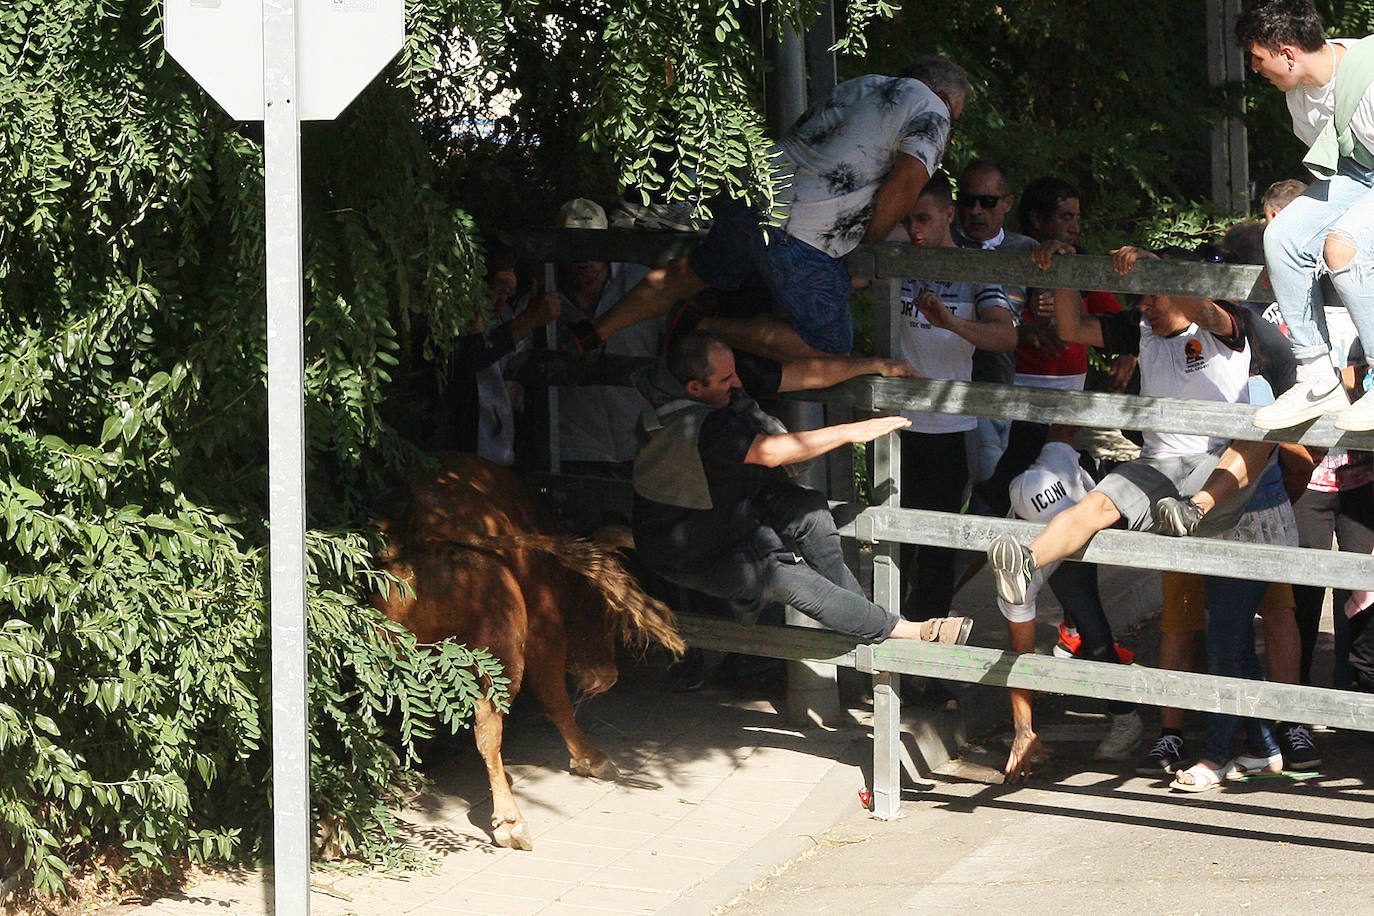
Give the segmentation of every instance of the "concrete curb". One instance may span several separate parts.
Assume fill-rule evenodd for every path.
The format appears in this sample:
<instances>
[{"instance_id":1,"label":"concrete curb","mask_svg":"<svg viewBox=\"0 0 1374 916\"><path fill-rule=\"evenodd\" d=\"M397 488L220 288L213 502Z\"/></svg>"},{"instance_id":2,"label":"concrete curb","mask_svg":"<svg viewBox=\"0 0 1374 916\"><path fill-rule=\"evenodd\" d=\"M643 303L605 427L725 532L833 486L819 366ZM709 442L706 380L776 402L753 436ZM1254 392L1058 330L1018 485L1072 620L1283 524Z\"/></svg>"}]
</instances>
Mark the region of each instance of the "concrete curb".
<instances>
[{"instance_id":1,"label":"concrete curb","mask_svg":"<svg viewBox=\"0 0 1374 916\"><path fill-rule=\"evenodd\" d=\"M787 820L764 838L665 908L658 911L659 916L701 916L728 902L782 866L803 855L817 844L817 836L852 814L859 805L857 792L865 783L863 760L872 750L867 728L855 728L853 737L840 756Z\"/></svg>"}]
</instances>

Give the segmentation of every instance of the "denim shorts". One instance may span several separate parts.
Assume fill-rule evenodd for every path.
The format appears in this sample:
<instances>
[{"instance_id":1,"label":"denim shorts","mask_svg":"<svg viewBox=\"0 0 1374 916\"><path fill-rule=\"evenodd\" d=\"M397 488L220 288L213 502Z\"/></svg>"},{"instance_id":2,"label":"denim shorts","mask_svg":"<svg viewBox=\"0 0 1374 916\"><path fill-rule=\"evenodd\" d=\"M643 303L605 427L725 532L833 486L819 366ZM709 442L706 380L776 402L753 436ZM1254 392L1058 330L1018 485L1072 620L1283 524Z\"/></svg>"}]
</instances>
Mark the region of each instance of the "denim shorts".
<instances>
[{"instance_id":1,"label":"denim shorts","mask_svg":"<svg viewBox=\"0 0 1374 916\"><path fill-rule=\"evenodd\" d=\"M824 252L773 227L762 226L758 213L734 198L720 198L712 203L714 221L706 238L688 255L689 266L711 288L734 292L751 277L757 277L773 296L773 309L794 328L808 345L827 354L847 354L853 346L853 326L849 308L850 278L842 260L833 258Z\"/></svg>"}]
</instances>

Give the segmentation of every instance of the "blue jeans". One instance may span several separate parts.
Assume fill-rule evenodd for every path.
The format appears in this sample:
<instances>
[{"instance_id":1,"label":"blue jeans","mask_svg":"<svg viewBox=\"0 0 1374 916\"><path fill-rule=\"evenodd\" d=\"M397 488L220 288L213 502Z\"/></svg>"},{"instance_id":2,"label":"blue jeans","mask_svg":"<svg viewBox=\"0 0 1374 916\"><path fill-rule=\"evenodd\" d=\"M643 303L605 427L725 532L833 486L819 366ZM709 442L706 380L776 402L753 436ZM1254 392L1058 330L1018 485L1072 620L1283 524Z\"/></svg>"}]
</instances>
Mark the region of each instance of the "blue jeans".
<instances>
[{"instance_id":1,"label":"blue jeans","mask_svg":"<svg viewBox=\"0 0 1374 916\"><path fill-rule=\"evenodd\" d=\"M1338 175L1312 183L1305 193L1288 205L1269 225L1264 234L1265 257L1270 281L1279 307L1289 329L1295 356L1304 361L1320 358L1329 350L1315 318L1322 307L1319 279L1326 272L1347 309L1369 354L1374 353L1374 189L1374 174L1348 159L1341 159ZM1324 248L1328 232L1348 237L1358 249L1354 260L1341 270L1331 271L1324 260Z\"/></svg>"},{"instance_id":2,"label":"blue jeans","mask_svg":"<svg viewBox=\"0 0 1374 916\"><path fill-rule=\"evenodd\" d=\"M794 485L776 486L758 497L765 523L777 536L763 536L720 557L704 570L691 571L656 570L666 579L692 589L730 600L736 616L744 623L754 623L771 603L790 605L827 628L871 642L885 639L898 622L897 611L883 608L866 599L862 587L844 561L840 537L825 496L817 491Z\"/></svg>"},{"instance_id":3,"label":"blue jeans","mask_svg":"<svg viewBox=\"0 0 1374 916\"><path fill-rule=\"evenodd\" d=\"M846 355L853 346L853 329L849 303L851 288L850 277L844 262L772 226L764 228L757 213L739 200L723 196L712 202L713 224L707 236L688 256L689 265L701 280L717 290L735 291L754 278L764 283L785 318L809 346L826 353Z\"/></svg>"},{"instance_id":4,"label":"blue jeans","mask_svg":"<svg viewBox=\"0 0 1374 916\"><path fill-rule=\"evenodd\" d=\"M1264 674L1255 649L1254 619L1262 598L1269 586L1267 582L1204 576L1206 599L1206 642L1210 673L1214 675L1263 680ZM1279 753L1272 721L1241 717L1231 714L1212 713L1209 717L1201 758L1221 765L1233 758L1232 748L1234 736L1243 722L1250 754L1267 757Z\"/></svg>"}]
</instances>

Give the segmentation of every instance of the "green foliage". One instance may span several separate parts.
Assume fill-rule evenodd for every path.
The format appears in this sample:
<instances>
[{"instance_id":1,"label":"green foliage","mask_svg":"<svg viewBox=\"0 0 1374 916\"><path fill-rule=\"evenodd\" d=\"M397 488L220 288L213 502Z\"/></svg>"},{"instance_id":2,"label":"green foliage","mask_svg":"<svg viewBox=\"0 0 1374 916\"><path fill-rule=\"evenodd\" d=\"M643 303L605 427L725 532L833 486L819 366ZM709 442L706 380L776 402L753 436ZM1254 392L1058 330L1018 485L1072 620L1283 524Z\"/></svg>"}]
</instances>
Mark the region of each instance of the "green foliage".
<instances>
[{"instance_id":1,"label":"green foliage","mask_svg":"<svg viewBox=\"0 0 1374 916\"><path fill-rule=\"evenodd\" d=\"M905 3L894 24L870 27L875 36L865 60L844 60L845 72L895 72L920 53L942 53L969 70L975 92L954 132L944 165L955 177L973 158L991 157L1010 172L1014 189L1041 175L1057 175L1078 185L1085 198L1084 232L1092 249L1124 243L1135 220L1148 216L1164 199L1206 197L1209 178L1208 125L1216 119L1223 98L1207 88L1204 8L1194 0L1167 0L1136 8L1105 0L1009 0L999 3L965 3L960 0L925 0Z\"/></svg>"},{"instance_id":2,"label":"green foliage","mask_svg":"<svg viewBox=\"0 0 1374 916\"><path fill-rule=\"evenodd\" d=\"M459 25L463 40L438 45L439 68L419 81L425 134L441 170L443 188L472 212L485 233L497 233L551 223L561 201L580 195L605 202L623 192L631 198L684 199L699 203L722 191L768 201L772 194L769 143L763 115L763 89L769 75L761 51L766 37L776 34L778 16L803 30L816 12L809 4L745 3L740 0L625 0L616 3L568 0L523 0L502 9L495 32ZM890 16L895 6L885 0L850 0L841 47L858 54L867 44L866 26Z\"/></svg>"},{"instance_id":3,"label":"green foliage","mask_svg":"<svg viewBox=\"0 0 1374 916\"><path fill-rule=\"evenodd\" d=\"M265 592L266 495L262 155L255 130L230 123L162 50L159 2L15 0L0 6L0 304L0 694L0 872L25 872L39 891L57 891L74 863L103 845L121 846L131 871L161 870L169 857L215 860L254 854L264 837L270 779ZM382 619L363 599L374 572L372 535L356 521L415 449L386 421L388 380L421 356L442 360L451 331L476 309L480 258L466 219L433 190L427 147L413 126L411 83L428 65L426 41L444 21L412 10L411 44L391 76L367 91L337 123L305 126L306 354L310 532L309 602L314 813L341 818L352 845L371 856L387 843L387 805L409 782L413 741L466 721L474 696L500 696L505 685L491 659L455 646L418 654L410 636Z\"/></svg>"}]
</instances>

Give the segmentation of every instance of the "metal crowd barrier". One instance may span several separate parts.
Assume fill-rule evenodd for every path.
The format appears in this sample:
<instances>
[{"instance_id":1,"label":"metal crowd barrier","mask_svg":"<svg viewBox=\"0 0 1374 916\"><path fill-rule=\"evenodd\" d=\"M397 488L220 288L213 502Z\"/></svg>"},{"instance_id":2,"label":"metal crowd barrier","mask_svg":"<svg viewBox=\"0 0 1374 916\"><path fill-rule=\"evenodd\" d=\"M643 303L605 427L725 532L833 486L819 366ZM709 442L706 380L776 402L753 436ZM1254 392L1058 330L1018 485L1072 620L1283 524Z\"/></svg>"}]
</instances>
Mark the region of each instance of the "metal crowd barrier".
<instances>
[{"instance_id":1,"label":"metal crowd barrier","mask_svg":"<svg viewBox=\"0 0 1374 916\"><path fill-rule=\"evenodd\" d=\"M838 634L795 627L744 627L735 622L682 615L681 629L691 645L857 669L874 675L874 815L896 818L900 797L900 674L906 674L1247 716L1262 716L1374 731L1374 696L1326 689L1039 656L965 646L953 647L898 640L868 646ZM1374 434L1337 431L1326 418L1286 430L1262 432L1248 422L1254 408L1242 405L920 379L864 378L821 391L786 396L872 414L903 409L1114 428L1196 433L1238 439L1374 449ZM1050 271L1041 271L1022 253L917 248L899 242L860 246L847 260L851 275L875 280L877 338L895 350L895 305L901 277L992 282L1007 285L1198 296L1266 302L1274 298L1260 266L1141 261L1129 275L1118 275L1105 257L1061 256ZM1108 565L1249 577L1311 585L1374 590L1374 558L1356 554L1108 530L1099 533L1073 558ZM873 487L881 505L835 504L842 534L875 543L874 601L891 607L899 596L896 544L933 544L979 551L1003 531L1028 539L1042 526L1029 522L899 508L900 453L894 434L876 442ZM693 234L582 230L530 232L518 241L524 257L545 261L600 259L655 264L690 249ZM544 487L594 498L602 505L628 505L629 493L625 483L547 478Z\"/></svg>"}]
</instances>

